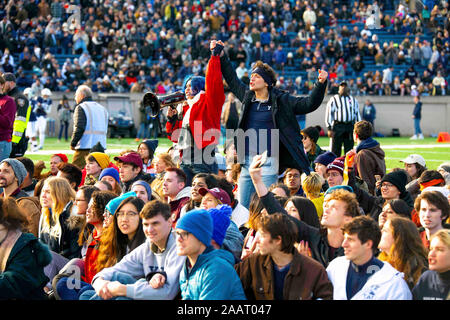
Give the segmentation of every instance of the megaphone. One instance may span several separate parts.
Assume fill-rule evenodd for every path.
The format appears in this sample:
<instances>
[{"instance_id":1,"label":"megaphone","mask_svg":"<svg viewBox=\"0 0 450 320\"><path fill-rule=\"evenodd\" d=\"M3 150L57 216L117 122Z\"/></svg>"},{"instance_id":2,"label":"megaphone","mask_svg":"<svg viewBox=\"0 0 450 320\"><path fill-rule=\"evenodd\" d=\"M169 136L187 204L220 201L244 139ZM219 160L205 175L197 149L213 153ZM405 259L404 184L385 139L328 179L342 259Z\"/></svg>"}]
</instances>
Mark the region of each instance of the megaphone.
<instances>
[{"instance_id":1,"label":"megaphone","mask_svg":"<svg viewBox=\"0 0 450 320\"><path fill-rule=\"evenodd\" d=\"M144 94L142 102L144 108L150 107L150 117L154 118L158 116L160 110L168 106L172 107L186 100L185 95L183 91L179 91L164 95L157 95L152 92L148 92Z\"/></svg>"}]
</instances>

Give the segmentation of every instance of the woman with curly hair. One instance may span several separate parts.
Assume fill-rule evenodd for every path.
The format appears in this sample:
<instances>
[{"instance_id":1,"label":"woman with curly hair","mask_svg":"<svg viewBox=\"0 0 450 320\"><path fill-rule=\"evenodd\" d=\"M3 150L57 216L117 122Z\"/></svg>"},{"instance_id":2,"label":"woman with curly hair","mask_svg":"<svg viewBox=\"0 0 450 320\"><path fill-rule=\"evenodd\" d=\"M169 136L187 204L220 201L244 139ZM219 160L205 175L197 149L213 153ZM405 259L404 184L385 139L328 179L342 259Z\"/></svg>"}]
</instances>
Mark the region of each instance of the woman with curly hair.
<instances>
[{"instance_id":1,"label":"woman with curly hair","mask_svg":"<svg viewBox=\"0 0 450 320\"><path fill-rule=\"evenodd\" d=\"M139 213L142 209L145 203L140 199L133 196L125 199L121 202L115 211L112 222L109 225L106 230L104 230L100 239L100 243L99 252L97 260L97 270L101 270L104 268L113 266L127 254L145 242L146 237L143 231L141 218L139 217Z\"/></svg>"},{"instance_id":2,"label":"woman with curly hair","mask_svg":"<svg viewBox=\"0 0 450 320\"><path fill-rule=\"evenodd\" d=\"M393 267L399 271L404 273L405 280L411 290L415 285L424 271L428 270L428 264L427 257L428 251L422 243L418 230L415 224L409 219L401 217L392 217L385 222L382 231L382 236L378 248L382 251L378 259L389 262Z\"/></svg>"}]
</instances>

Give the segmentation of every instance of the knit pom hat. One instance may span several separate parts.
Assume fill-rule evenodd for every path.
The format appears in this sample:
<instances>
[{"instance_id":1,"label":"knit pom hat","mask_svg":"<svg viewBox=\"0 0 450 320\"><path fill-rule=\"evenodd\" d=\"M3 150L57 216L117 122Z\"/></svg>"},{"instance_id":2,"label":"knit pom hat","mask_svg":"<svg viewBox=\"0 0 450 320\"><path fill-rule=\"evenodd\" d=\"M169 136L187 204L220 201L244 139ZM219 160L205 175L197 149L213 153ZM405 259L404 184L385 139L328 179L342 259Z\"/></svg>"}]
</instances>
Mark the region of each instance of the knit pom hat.
<instances>
[{"instance_id":1,"label":"knit pom hat","mask_svg":"<svg viewBox=\"0 0 450 320\"><path fill-rule=\"evenodd\" d=\"M100 180L105 176L110 176L114 178L118 183L120 183L120 179L119 172L114 168L107 168L102 170L100 176L99 175L99 180Z\"/></svg>"},{"instance_id":2,"label":"knit pom hat","mask_svg":"<svg viewBox=\"0 0 450 320\"><path fill-rule=\"evenodd\" d=\"M404 193L406 191L405 187L407 183L408 179L406 174L404 171L400 170L398 171L391 172L387 174L382 178L381 183L386 182L388 182L394 185L400 192L400 193Z\"/></svg>"},{"instance_id":3,"label":"knit pom hat","mask_svg":"<svg viewBox=\"0 0 450 320\"><path fill-rule=\"evenodd\" d=\"M343 174L343 173L345 165L345 156L343 156L333 160L333 162L328 165L326 171L327 172L330 170L335 170L339 171L342 176Z\"/></svg>"},{"instance_id":4,"label":"knit pom hat","mask_svg":"<svg viewBox=\"0 0 450 320\"><path fill-rule=\"evenodd\" d=\"M104 153L100 152L93 152L87 155L89 156L86 157L90 157L90 156L94 157L96 161L102 169L108 168L108 167L110 163L110 159L108 155Z\"/></svg>"},{"instance_id":5,"label":"knit pom hat","mask_svg":"<svg viewBox=\"0 0 450 320\"><path fill-rule=\"evenodd\" d=\"M206 210L202 209L192 210L188 212L179 219L176 225L176 229L180 229L191 233L201 242L207 247L211 245L210 244L213 232L213 221L211 215Z\"/></svg>"},{"instance_id":6,"label":"knit pom hat","mask_svg":"<svg viewBox=\"0 0 450 320\"><path fill-rule=\"evenodd\" d=\"M212 239L221 247L226 236L226 232L231 222L230 218L232 213L231 207L227 205L220 205L215 208L208 209L208 211L211 215L213 222L213 230Z\"/></svg>"}]
</instances>

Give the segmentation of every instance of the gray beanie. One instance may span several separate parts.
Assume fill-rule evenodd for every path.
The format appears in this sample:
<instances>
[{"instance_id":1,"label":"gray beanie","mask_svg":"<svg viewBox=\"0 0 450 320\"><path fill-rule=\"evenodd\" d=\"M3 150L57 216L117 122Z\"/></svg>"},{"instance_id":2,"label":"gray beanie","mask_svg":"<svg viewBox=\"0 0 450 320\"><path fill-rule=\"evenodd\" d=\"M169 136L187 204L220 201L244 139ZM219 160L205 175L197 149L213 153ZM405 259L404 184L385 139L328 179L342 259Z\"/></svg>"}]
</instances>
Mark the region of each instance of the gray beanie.
<instances>
[{"instance_id":1,"label":"gray beanie","mask_svg":"<svg viewBox=\"0 0 450 320\"><path fill-rule=\"evenodd\" d=\"M18 185L20 186L27 175L27 172L25 166L19 160L12 158L7 158L0 162L1 165L4 162L6 162L12 167L16 177L18 180Z\"/></svg>"}]
</instances>

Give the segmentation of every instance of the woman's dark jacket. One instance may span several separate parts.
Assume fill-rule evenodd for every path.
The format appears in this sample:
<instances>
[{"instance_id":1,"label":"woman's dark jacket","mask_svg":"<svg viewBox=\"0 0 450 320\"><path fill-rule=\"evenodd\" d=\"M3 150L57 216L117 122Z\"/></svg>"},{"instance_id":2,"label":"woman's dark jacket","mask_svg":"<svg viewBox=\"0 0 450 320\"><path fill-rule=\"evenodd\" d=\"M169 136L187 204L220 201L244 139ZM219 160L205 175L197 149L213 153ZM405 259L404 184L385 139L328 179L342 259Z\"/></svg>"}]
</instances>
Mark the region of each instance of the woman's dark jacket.
<instances>
[{"instance_id":1,"label":"woman's dark jacket","mask_svg":"<svg viewBox=\"0 0 450 320\"><path fill-rule=\"evenodd\" d=\"M300 128L296 119L296 115L306 114L315 111L321 104L324 98L327 82L324 83L316 82L310 95L306 97L300 97L292 95L285 91L273 87L269 89L269 99L271 104L272 118L275 129L279 129L280 140L279 147L279 173L283 173L286 168L296 168L300 169L307 174L311 173L310 163L304 151L300 132ZM243 82L239 80L226 54L221 57L221 70L224 78L233 94L241 101L243 105L238 124L238 128L243 130L255 94ZM235 137L235 146L237 144Z\"/></svg>"}]
</instances>

